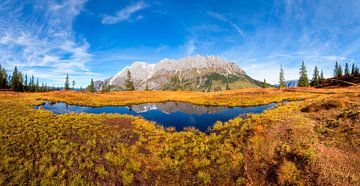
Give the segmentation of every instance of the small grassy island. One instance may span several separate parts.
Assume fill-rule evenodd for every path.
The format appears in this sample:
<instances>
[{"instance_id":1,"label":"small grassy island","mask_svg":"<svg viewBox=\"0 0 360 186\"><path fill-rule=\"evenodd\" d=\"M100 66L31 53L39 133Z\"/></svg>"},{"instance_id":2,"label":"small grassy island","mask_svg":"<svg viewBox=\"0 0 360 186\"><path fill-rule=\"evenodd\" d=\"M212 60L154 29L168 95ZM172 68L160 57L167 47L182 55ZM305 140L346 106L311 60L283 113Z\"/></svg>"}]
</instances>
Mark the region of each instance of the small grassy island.
<instances>
[{"instance_id":1,"label":"small grassy island","mask_svg":"<svg viewBox=\"0 0 360 186\"><path fill-rule=\"evenodd\" d=\"M27 184L42 185L131 185L135 184L182 185L267 185L271 184L292 185L360 184L359 166L360 162L360 90L357 86L347 88L328 88L246 89L207 93L201 92L171 91L145 91L98 93L84 93L72 91L60 91L37 93L0 92L0 185L23 185ZM292 101L260 114L249 115L246 119L236 118L225 123L217 122L206 134L194 128L188 128L178 133L172 128L165 128L139 117L115 114L68 114L56 115L49 111L32 109L32 105L39 105L47 101L90 106L123 105L151 102L175 101L206 105L247 106L280 102L284 100Z\"/></svg>"}]
</instances>

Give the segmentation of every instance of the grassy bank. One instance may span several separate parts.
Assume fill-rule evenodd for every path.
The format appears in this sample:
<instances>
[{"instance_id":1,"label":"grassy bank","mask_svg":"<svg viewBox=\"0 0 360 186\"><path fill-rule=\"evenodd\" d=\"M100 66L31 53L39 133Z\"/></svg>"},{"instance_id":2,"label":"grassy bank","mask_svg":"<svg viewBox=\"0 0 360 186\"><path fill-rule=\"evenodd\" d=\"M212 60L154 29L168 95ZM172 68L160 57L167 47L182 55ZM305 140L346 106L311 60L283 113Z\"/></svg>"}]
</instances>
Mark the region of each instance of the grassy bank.
<instances>
[{"instance_id":1,"label":"grassy bank","mask_svg":"<svg viewBox=\"0 0 360 186\"><path fill-rule=\"evenodd\" d=\"M60 91L44 93L36 93L38 94L31 93L28 95L24 94L38 100L46 100L54 102L65 102L69 104L89 106L124 105L154 102L163 102L170 101L187 102L200 105L214 105L237 106L251 106L268 104L274 102L280 102L284 100L301 100L318 96L319 92L309 92L311 91L302 92L286 90L272 89L243 89L241 90L234 90L219 92L199 92L177 91L117 91L104 94L97 93L66 91Z\"/></svg>"},{"instance_id":2,"label":"grassy bank","mask_svg":"<svg viewBox=\"0 0 360 186\"><path fill-rule=\"evenodd\" d=\"M31 184L44 184L49 185L70 184L75 185L88 184L111 185L118 184L131 185L135 184L184 185L270 185L280 184L329 185L360 184L359 161L360 145L360 89L352 88L344 89L299 89L287 90L265 89L250 89L212 93L170 92L114 92L106 94L78 93L74 92L22 93L0 92L0 99L0 164L0 185ZM304 100L285 104L261 114L251 115L245 120L237 118L225 123L217 122L208 135L191 128L176 133L172 128L165 129L143 119L126 115L110 114L74 114L56 115L44 110L34 110L30 105L39 104L45 100L92 106L111 105L122 105L147 102L170 101L183 101L198 104L241 106L263 104L285 100Z\"/></svg>"}]
</instances>

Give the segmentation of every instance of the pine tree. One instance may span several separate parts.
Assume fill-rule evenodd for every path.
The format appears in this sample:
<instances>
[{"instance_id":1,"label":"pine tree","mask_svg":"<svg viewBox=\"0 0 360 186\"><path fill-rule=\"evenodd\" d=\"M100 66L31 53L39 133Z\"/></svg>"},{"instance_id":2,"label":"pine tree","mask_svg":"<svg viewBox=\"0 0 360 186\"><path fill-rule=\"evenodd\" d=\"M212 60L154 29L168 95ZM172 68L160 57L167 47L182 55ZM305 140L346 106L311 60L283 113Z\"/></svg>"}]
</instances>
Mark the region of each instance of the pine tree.
<instances>
[{"instance_id":1,"label":"pine tree","mask_svg":"<svg viewBox=\"0 0 360 186\"><path fill-rule=\"evenodd\" d=\"M356 67L354 61L352 65L351 75L354 76L355 74Z\"/></svg>"},{"instance_id":2,"label":"pine tree","mask_svg":"<svg viewBox=\"0 0 360 186\"><path fill-rule=\"evenodd\" d=\"M359 67L356 67L355 70L355 74L356 76L360 75L360 71Z\"/></svg>"},{"instance_id":3,"label":"pine tree","mask_svg":"<svg viewBox=\"0 0 360 186\"><path fill-rule=\"evenodd\" d=\"M1 63L0 66L0 88L4 88L4 86L3 81L4 83L3 78L3 73Z\"/></svg>"},{"instance_id":4,"label":"pine tree","mask_svg":"<svg viewBox=\"0 0 360 186\"><path fill-rule=\"evenodd\" d=\"M92 78L90 84L87 88L87 90L90 92L95 92L96 91L94 86L94 82Z\"/></svg>"},{"instance_id":5,"label":"pine tree","mask_svg":"<svg viewBox=\"0 0 360 186\"><path fill-rule=\"evenodd\" d=\"M320 77L319 72L317 66L315 66L313 76L311 83L311 86L315 86L316 87L320 85Z\"/></svg>"},{"instance_id":6,"label":"pine tree","mask_svg":"<svg viewBox=\"0 0 360 186\"><path fill-rule=\"evenodd\" d=\"M69 76L67 73L66 77L64 89L67 90L69 90L70 87L69 82Z\"/></svg>"},{"instance_id":7,"label":"pine tree","mask_svg":"<svg viewBox=\"0 0 360 186\"><path fill-rule=\"evenodd\" d=\"M349 77L351 75L350 72L349 66L347 62L346 61L345 68L345 76Z\"/></svg>"},{"instance_id":8,"label":"pine tree","mask_svg":"<svg viewBox=\"0 0 360 186\"><path fill-rule=\"evenodd\" d=\"M334 68L333 75L334 77L338 77L338 76L339 72L338 74L339 70L339 65L337 61L336 62Z\"/></svg>"},{"instance_id":9,"label":"pine tree","mask_svg":"<svg viewBox=\"0 0 360 186\"><path fill-rule=\"evenodd\" d=\"M148 83L147 85L146 83L145 91L149 91Z\"/></svg>"},{"instance_id":10,"label":"pine tree","mask_svg":"<svg viewBox=\"0 0 360 186\"><path fill-rule=\"evenodd\" d=\"M24 87L24 91L28 91L28 78L27 74L25 74Z\"/></svg>"},{"instance_id":11,"label":"pine tree","mask_svg":"<svg viewBox=\"0 0 360 186\"><path fill-rule=\"evenodd\" d=\"M128 70L127 75L127 79L125 81L125 86L126 90L131 91L135 90L134 84L131 78L131 74L130 70Z\"/></svg>"},{"instance_id":12,"label":"pine tree","mask_svg":"<svg viewBox=\"0 0 360 186\"><path fill-rule=\"evenodd\" d=\"M40 88L39 85L39 81L38 77L36 83L35 88L35 92L39 92Z\"/></svg>"},{"instance_id":13,"label":"pine tree","mask_svg":"<svg viewBox=\"0 0 360 186\"><path fill-rule=\"evenodd\" d=\"M2 67L0 63L0 88L7 88L8 86L8 81L7 83L8 79L8 76L6 72L5 68Z\"/></svg>"},{"instance_id":14,"label":"pine tree","mask_svg":"<svg viewBox=\"0 0 360 186\"><path fill-rule=\"evenodd\" d=\"M101 84L101 93L103 93L107 92L106 85L107 84L106 81L105 82Z\"/></svg>"},{"instance_id":15,"label":"pine tree","mask_svg":"<svg viewBox=\"0 0 360 186\"><path fill-rule=\"evenodd\" d=\"M265 77L262 85L263 88L268 88L269 87L268 82L267 84Z\"/></svg>"},{"instance_id":16,"label":"pine tree","mask_svg":"<svg viewBox=\"0 0 360 186\"><path fill-rule=\"evenodd\" d=\"M343 73L341 65L339 65L338 70L337 78L338 77L342 77L343 75Z\"/></svg>"},{"instance_id":17,"label":"pine tree","mask_svg":"<svg viewBox=\"0 0 360 186\"><path fill-rule=\"evenodd\" d=\"M74 91L75 89L75 87L76 83L74 79L72 82L72 87Z\"/></svg>"},{"instance_id":18,"label":"pine tree","mask_svg":"<svg viewBox=\"0 0 360 186\"><path fill-rule=\"evenodd\" d=\"M282 66L282 64L280 68L279 83L279 87L282 88L286 87L285 79L284 76L284 72Z\"/></svg>"},{"instance_id":19,"label":"pine tree","mask_svg":"<svg viewBox=\"0 0 360 186\"><path fill-rule=\"evenodd\" d=\"M308 79L306 67L304 62L303 60L301 65L300 72L300 77L298 82L298 86L301 87L305 87L309 86L309 81Z\"/></svg>"},{"instance_id":20,"label":"pine tree","mask_svg":"<svg viewBox=\"0 0 360 186\"><path fill-rule=\"evenodd\" d=\"M18 91L18 83L19 85L18 78L18 73L17 66L15 66L14 69L11 79L11 89L15 91Z\"/></svg>"},{"instance_id":21,"label":"pine tree","mask_svg":"<svg viewBox=\"0 0 360 186\"><path fill-rule=\"evenodd\" d=\"M321 84L325 82L324 74L322 70L321 69L320 78L320 82Z\"/></svg>"},{"instance_id":22,"label":"pine tree","mask_svg":"<svg viewBox=\"0 0 360 186\"><path fill-rule=\"evenodd\" d=\"M18 72L17 79L18 77L18 90L16 91L24 91L23 78L23 76L21 72Z\"/></svg>"},{"instance_id":23,"label":"pine tree","mask_svg":"<svg viewBox=\"0 0 360 186\"><path fill-rule=\"evenodd\" d=\"M111 90L110 82L107 82L106 87L107 92L110 92Z\"/></svg>"}]
</instances>

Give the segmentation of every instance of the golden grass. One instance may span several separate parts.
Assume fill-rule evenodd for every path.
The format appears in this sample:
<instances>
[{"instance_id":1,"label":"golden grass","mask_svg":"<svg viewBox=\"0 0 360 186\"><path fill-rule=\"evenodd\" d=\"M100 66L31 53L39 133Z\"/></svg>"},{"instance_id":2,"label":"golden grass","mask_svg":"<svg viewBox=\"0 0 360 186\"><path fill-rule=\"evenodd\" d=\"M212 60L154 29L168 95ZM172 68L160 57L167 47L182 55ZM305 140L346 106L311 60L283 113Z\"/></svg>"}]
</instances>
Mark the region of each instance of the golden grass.
<instances>
[{"instance_id":1,"label":"golden grass","mask_svg":"<svg viewBox=\"0 0 360 186\"><path fill-rule=\"evenodd\" d=\"M340 185L359 184L359 172L360 162L359 158L360 126L360 96L359 89L354 88L332 89L247 89L212 93L192 92L154 92L113 92L104 94L68 92L61 91L48 93L22 93L0 92L0 185L24 185L29 184L40 185L80 185L84 184L111 185L153 184L166 185L261 185L291 184L320 185L336 184ZM175 132L171 129L165 129L138 117L114 114L74 114L56 115L46 110L34 110L31 105L39 104L46 100L93 106L110 105L123 105L147 102L170 101L182 101L200 104L241 106L263 104L285 100L305 100L281 105L261 114L251 115L245 120L238 118L223 123L219 122L214 126L208 135L191 128L181 132ZM309 104L312 109L302 112ZM333 100L339 100L335 104L329 104Z\"/></svg>"},{"instance_id":2,"label":"golden grass","mask_svg":"<svg viewBox=\"0 0 360 186\"><path fill-rule=\"evenodd\" d=\"M28 94L32 97L38 100L46 100L54 102L65 102L69 104L84 105L89 106L122 105L137 104L141 103L174 101L181 102L187 102L202 105L214 105L237 106L246 106L261 105L276 102L280 102L284 100L294 101L295 100L303 100L309 98L316 97L320 94L319 92L289 91L286 89L261 89L258 88L254 89L246 89L234 90L219 92L200 92L178 91L119 91L101 94L103 93L76 92L72 91L60 91L44 93L23 93L24 95Z\"/></svg>"}]
</instances>

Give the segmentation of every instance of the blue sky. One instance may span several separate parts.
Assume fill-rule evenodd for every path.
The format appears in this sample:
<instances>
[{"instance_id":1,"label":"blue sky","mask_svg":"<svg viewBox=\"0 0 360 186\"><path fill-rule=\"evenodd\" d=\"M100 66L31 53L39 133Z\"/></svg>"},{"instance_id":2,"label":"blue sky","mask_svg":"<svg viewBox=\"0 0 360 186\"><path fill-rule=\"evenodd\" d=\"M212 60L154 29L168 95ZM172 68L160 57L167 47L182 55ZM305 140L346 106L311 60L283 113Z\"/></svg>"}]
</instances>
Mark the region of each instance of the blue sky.
<instances>
[{"instance_id":1,"label":"blue sky","mask_svg":"<svg viewBox=\"0 0 360 186\"><path fill-rule=\"evenodd\" d=\"M76 86L86 86L91 78L102 79L110 77L134 61L142 61L154 63L164 58L180 58L190 55L217 55L237 63L251 76L260 80L266 78L268 82L277 83L280 64L284 66L286 79L297 79L301 60L305 60L310 76L315 64L324 71L326 76L331 76L335 60L342 63L355 61L359 66L360 50L360 0L274 0L233 0L221 1L217 0L181 1L170 0L156 1L137 0L133 1L119 0L70 0L66 1L50 0L0 0L0 63L11 71L16 64L22 72L34 75L50 85L62 86L66 72L78 82Z\"/></svg>"}]
</instances>

